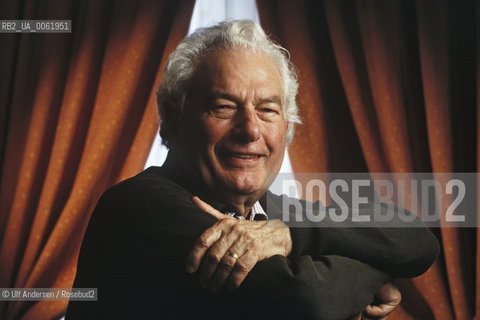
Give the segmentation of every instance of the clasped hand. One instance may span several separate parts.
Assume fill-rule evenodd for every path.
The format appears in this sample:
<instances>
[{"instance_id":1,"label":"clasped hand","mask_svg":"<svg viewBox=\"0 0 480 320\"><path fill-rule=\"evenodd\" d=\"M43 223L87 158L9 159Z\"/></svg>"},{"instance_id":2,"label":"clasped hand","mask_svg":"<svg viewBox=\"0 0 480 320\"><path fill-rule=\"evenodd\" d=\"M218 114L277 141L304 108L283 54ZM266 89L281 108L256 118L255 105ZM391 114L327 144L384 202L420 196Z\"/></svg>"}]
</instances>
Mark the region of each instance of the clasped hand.
<instances>
[{"instance_id":1,"label":"clasped hand","mask_svg":"<svg viewBox=\"0 0 480 320\"><path fill-rule=\"evenodd\" d=\"M193 273L198 271L201 285L206 288L210 288L215 294L225 290L233 290L238 288L258 261L265 259L277 254L287 256L291 253L292 243L289 229L281 220L259 221L239 220L223 214L197 197L193 197L192 201L199 209L219 220L215 224L204 232L197 241L187 259L186 272ZM364 309L361 319L379 319L384 320L399 304L401 300L400 291L391 283L386 283L375 295L376 301Z\"/></svg>"},{"instance_id":2,"label":"clasped hand","mask_svg":"<svg viewBox=\"0 0 480 320\"><path fill-rule=\"evenodd\" d=\"M238 220L223 214L197 197L193 197L192 201L199 209L218 219L216 224L204 231L197 241L187 259L186 270L190 273L199 272L199 279L202 286L211 289L215 294L223 290L227 291L237 289L257 262L275 255L287 256L291 253L292 243L289 229L286 224L279 220L260 221Z\"/></svg>"}]
</instances>

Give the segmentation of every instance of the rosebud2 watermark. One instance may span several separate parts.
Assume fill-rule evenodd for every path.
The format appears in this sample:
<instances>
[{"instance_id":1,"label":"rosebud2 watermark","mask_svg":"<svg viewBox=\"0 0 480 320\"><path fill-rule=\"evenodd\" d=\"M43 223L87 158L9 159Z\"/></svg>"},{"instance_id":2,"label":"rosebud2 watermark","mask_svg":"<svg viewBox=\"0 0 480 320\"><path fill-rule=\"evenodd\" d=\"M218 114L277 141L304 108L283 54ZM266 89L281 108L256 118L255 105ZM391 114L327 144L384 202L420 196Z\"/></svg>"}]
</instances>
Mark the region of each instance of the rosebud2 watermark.
<instances>
[{"instance_id":1,"label":"rosebud2 watermark","mask_svg":"<svg viewBox=\"0 0 480 320\"><path fill-rule=\"evenodd\" d=\"M380 224L384 227L422 227L426 225L430 227L477 227L477 184L480 180L477 173L384 173L317 173L313 174L280 174L270 188L274 193L283 194L281 198L268 199L267 206L274 206L273 211L281 211L281 219L291 226L302 227L370 227ZM424 223L414 223L419 220Z\"/></svg>"},{"instance_id":2,"label":"rosebud2 watermark","mask_svg":"<svg viewBox=\"0 0 480 320\"><path fill-rule=\"evenodd\" d=\"M60 300L83 301L98 301L97 288L0 288L0 301L29 301L52 300Z\"/></svg>"}]
</instances>

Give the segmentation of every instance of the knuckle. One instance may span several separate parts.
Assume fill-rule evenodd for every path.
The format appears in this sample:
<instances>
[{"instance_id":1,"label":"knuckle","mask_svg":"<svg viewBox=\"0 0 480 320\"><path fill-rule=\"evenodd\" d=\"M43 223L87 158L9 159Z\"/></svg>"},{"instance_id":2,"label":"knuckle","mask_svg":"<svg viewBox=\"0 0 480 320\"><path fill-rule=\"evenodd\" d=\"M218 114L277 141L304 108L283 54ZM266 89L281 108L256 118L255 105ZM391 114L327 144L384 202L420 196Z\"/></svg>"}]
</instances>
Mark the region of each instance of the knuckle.
<instances>
[{"instance_id":1,"label":"knuckle","mask_svg":"<svg viewBox=\"0 0 480 320\"><path fill-rule=\"evenodd\" d=\"M251 231L247 229L244 226L238 225L233 228L232 232L237 235L237 236L243 243L247 243L251 242L254 237Z\"/></svg>"},{"instance_id":2,"label":"knuckle","mask_svg":"<svg viewBox=\"0 0 480 320\"><path fill-rule=\"evenodd\" d=\"M223 259L221 265L224 271L227 271L227 273L230 273L233 269L235 265L235 262L232 262L225 259Z\"/></svg>"},{"instance_id":3,"label":"knuckle","mask_svg":"<svg viewBox=\"0 0 480 320\"><path fill-rule=\"evenodd\" d=\"M257 240L253 240L249 242L249 246L248 247L249 251L249 255L247 258L251 259L252 257L250 256L254 255L256 256L259 251L260 253L261 249L261 241Z\"/></svg>"},{"instance_id":4,"label":"knuckle","mask_svg":"<svg viewBox=\"0 0 480 320\"><path fill-rule=\"evenodd\" d=\"M245 268L249 271L251 270L258 260L257 255L252 252L249 253L251 254L247 254L243 256L241 261L240 262L241 265L245 266Z\"/></svg>"},{"instance_id":5,"label":"knuckle","mask_svg":"<svg viewBox=\"0 0 480 320\"><path fill-rule=\"evenodd\" d=\"M197 246L203 248L208 248L208 235L204 233L198 238L197 242Z\"/></svg>"},{"instance_id":6,"label":"knuckle","mask_svg":"<svg viewBox=\"0 0 480 320\"><path fill-rule=\"evenodd\" d=\"M256 238L252 240L252 247L256 249L261 249L263 247L264 243L265 242L258 238Z\"/></svg>"},{"instance_id":7,"label":"knuckle","mask_svg":"<svg viewBox=\"0 0 480 320\"><path fill-rule=\"evenodd\" d=\"M245 232L244 236L246 241L253 242L257 240L257 239L256 235L252 232Z\"/></svg>"},{"instance_id":8,"label":"knuckle","mask_svg":"<svg viewBox=\"0 0 480 320\"><path fill-rule=\"evenodd\" d=\"M234 225L236 221L235 219L231 217L226 217L228 218L223 219L218 222L221 225L223 225L229 228L233 226Z\"/></svg>"},{"instance_id":9,"label":"knuckle","mask_svg":"<svg viewBox=\"0 0 480 320\"><path fill-rule=\"evenodd\" d=\"M216 254L211 252L207 254L206 258L208 263L217 264L219 264L221 260L221 258Z\"/></svg>"},{"instance_id":10,"label":"knuckle","mask_svg":"<svg viewBox=\"0 0 480 320\"><path fill-rule=\"evenodd\" d=\"M241 233L245 233L247 230L246 222L244 221L242 221L236 220L237 223L233 226L233 229L238 232Z\"/></svg>"},{"instance_id":11,"label":"knuckle","mask_svg":"<svg viewBox=\"0 0 480 320\"><path fill-rule=\"evenodd\" d=\"M251 269L250 266L250 264L244 260L240 261L238 261L236 265L236 271L242 274L248 274Z\"/></svg>"},{"instance_id":12,"label":"knuckle","mask_svg":"<svg viewBox=\"0 0 480 320\"><path fill-rule=\"evenodd\" d=\"M223 246L219 246L218 244L216 244L212 246L209 251L209 254L216 257L219 261L221 261L224 255L224 253L221 248Z\"/></svg>"},{"instance_id":13,"label":"knuckle","mask_svg":"<svg viewBox=\"0 0 480 320\"><path fill-rule=\"evenodd\" d=\"M239 230L243 229L243 227L242 222L241 224L238 220L235 220L231 222L238 222L234 224L233 229L235 230Z\"/></svg>"}]
</instances>

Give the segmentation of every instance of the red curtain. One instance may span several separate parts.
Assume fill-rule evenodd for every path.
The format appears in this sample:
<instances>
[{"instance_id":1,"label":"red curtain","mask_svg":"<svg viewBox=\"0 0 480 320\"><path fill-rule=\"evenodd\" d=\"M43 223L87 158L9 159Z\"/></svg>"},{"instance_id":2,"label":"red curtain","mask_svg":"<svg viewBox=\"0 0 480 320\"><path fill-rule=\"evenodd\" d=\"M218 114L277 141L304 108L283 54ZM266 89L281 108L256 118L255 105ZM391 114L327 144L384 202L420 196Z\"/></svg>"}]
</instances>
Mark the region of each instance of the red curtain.
<instances>
[{"instance_id":1,"label":"red curtain","mask_svg":"<svg viewBox=\"0 0 480 320\"><path fill-rule=\"evenodd\" d=\"M72 34L1 34L0 65L2 75L0 84L0 287L50 287L69 288L73 282L79 248L92 209L101 193L110 185L134 174L142 169L158 127L154 96L166 58L182 38L186 35L193 7L194 0L86 1L3 1L0 5L0 19L72 19ZM62 317L68 301L0 302L0 319L54 319Z\"/></svg>"},{"instance_id":2,"label":"red curtain","mask_svg":"<svg viewBox=\"0 0 480 320\"><path fill-rule=\"evenodd\" d=\"M262 24L289 52L298 69L300 85L299 102L304 125L299 128L289 151L295 172L475 172L480 158L477 154L478 119L478 107L476 70L478 61L478 38L479 9L475 2L466 0L455 2L433 0L425 1L402 0L380 1L343 1L329 0L278 1L257 0ZM402 306L392 315L391 319L471 319L480 313L480 284L477 263L480 259L475 243L479 243L480 236L475 229L444 229L435 230L442 244L442 254L432 268L424 275L410 281L398 281L403 293Z\"/></svg>"}]
</instances>

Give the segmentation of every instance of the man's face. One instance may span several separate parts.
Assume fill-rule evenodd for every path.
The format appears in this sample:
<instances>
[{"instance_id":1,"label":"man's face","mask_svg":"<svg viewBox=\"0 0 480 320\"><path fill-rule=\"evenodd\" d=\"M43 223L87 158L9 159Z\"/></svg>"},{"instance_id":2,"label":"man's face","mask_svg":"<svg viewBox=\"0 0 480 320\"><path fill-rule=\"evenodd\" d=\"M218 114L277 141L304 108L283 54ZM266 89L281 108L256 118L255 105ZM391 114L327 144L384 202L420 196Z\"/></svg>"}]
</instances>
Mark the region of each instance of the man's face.
<instances>
[{"instance_id":1,"label":"man's face","mask_svg":"<svg viewBox=\"0 0 480 320\"><path fill-rule=\"evenodd\" d=\"M286 133L287 125L284 115L282 78L275 63L265 53L242 49L214 51L206 55L199 64L191 82L190 93L187 98L184 114L179 130L179 143L190 167L201 176L203 181L220 196L228 198L232 196L243 195L259 197L267 190L280 169L286 145Z\"/></svg>"}]
</instances>

